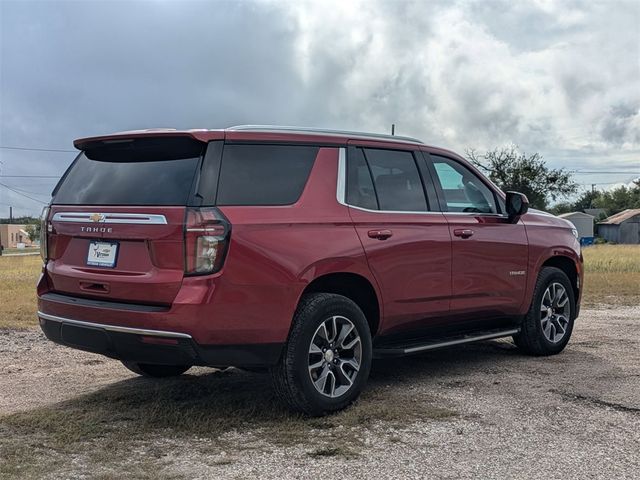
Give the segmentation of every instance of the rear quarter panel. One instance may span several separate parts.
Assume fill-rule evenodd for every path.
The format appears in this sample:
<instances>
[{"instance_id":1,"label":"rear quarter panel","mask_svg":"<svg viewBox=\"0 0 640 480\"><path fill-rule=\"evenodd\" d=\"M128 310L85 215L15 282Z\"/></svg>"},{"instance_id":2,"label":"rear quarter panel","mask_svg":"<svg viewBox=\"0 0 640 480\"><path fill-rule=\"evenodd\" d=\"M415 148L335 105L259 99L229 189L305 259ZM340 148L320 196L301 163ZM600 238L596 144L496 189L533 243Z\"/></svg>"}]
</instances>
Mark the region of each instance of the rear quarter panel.
<instances>
[{"instance_id":1,"label":"rear quarter panel","mask_svg":"<svg viewBox=\"0 0 640 480\"><path fill-rule=\"evenodd\" d=\"M338 160L338 148L322 147L319 153L301 197L294 205L253 207L237 206L218 207L232 224L231 242L218 287L207 307L212 318L212 333L208 343L241 343L284 342L287 338L295 308L306 286L316 278L329 273L340 272L356 273L366 278L378 289L370 273L362 246L351 221L347 207L339 204L336 199ZM218 338L216 332L224 332L224 339Z\"/></svg>"}]
</instances>

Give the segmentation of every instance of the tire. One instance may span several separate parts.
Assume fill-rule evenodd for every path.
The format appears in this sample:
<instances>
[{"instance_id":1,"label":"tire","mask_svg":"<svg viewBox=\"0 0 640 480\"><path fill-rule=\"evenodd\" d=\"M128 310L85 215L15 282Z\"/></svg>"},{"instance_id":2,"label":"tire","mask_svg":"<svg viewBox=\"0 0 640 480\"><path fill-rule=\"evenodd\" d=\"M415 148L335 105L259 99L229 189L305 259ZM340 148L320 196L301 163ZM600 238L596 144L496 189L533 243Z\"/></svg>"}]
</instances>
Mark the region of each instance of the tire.
<instances>
[{"instance_id":1,"label":"tire","mask_svg":"<svg viewBox=\"0 0 640 480\"><path fill-rule=\"evenodd\" d=\"M295 312L288 340L278 364L270 370L276 394L290 409L312 416L320 416L343 409L358 397L366 383L371 366L372 346L370 329L363 312L353 301L341 295L324 293L316 293L303 296Z\"/></svg>"},{"instance_id":2,"label":"tire","mask_svg":"<svg viewBox=\"0 0 640 480\"><path fill-rule=\"evenodd\" d=\"M513 336L514 343L524 353L535 356L546 356L558 354L565 348L571 336L576 315L576 309L575 296L572 285L567 276L562 270L552 267L544 267L540 272L537 279L530 308L523 320L520 333ZM563 289L567 296L561 295Z\"/></svg>"},{"instance_id":3,"label":"tire","mask_svg":"<svg viewBox=\"0 0 640 480\"><path fill-rule=\"evenodd\" d=\"M189 365L163 365L149 364L126 361L122 361L122 364L131 371L139 375L149 377L160 378L178 376L182 374L192 367Z\"/></svg>"}]
</instances>

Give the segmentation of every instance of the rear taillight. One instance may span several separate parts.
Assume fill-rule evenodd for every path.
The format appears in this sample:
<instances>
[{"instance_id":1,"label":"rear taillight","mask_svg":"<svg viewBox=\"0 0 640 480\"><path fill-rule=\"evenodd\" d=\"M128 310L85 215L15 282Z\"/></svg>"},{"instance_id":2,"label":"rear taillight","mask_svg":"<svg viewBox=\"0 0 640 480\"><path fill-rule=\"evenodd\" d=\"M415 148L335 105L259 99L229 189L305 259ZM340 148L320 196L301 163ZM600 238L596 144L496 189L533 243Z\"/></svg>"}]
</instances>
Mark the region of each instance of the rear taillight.
<instances>
[{"instance_id":1,"label":"rear taillight","mask_svg":"<svg viewBox=\"0 0 640 480\"><path fill-rule=\"evenodd\" d=\"M48 259L48 233L50 233L52 226L48 220L49 212L49 206L45 206L42 211L40 221L41 219L40 230L40 252L43 262L46 263Z\"/></svg>"},{"instance_id":2,"label":"rear taillight","mask_svg":"<svg viewBox=\"0 0 640 480\"><path fill-rule=\"evenodd\" d=\"M208 207L201 208L189 208L186 215L185 230L185 275L201 275L215 273L221 269L227 252L230 234L230 225L223 215L216 208Z\"/></svg>"}]
</instances>

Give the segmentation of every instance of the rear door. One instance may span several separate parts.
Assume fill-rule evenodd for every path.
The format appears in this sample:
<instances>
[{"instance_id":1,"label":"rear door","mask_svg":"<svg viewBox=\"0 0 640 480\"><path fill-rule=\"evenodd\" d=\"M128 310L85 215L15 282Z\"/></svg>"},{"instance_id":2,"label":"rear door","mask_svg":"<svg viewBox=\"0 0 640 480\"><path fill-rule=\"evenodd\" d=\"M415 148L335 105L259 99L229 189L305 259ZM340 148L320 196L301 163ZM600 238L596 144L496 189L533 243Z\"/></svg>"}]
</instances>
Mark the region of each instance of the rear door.
<instances>
[{"instance_id":1,"label":"rear door","mask_svg":"<svg viewBox=\"0 0 640 480\"><path fill-rule=\"evenodd\" d=\"M117 301L156 304L171 304L179 289L184 275L184 224L186 208L190 200L201 164L205 144L187 138L166 137L122 140L91 145L79 155L54 192L49 218L50 222L48 276L53 289L56 293Z\"/></svg>"},{"instance_id":2,"label":"rear door","mask_svg":"<svg viewBox=\"0 0 640 480\"><path fill-rule=\"evenodd\" d=\"M456 159L435 155L427 155L427 161L432 173L439 196L441 207L448 222L452 240L452 288L451 313L457 315L462 321L465 312L471 317L512 315L518 312L523 301L527 277L528 243L523 221L512 224L502 212L503 207L497 194L481 176Z\"/></svg>"},{"instance_id":3,"label":"rear door","mask_svg":"<svg viewBox=\"0 0 640 480\"><path fill-rule=\"evenodd\" d=\"M413 151L361 147L353 145L348 148L346 175L346 202L349 206L350 214L366 254L369 265L381 289L384 302L384 334L428 326L448 313L451 290L451 242L446 220L442 213L433 210L429 207L435 200L435 192L429 182L425 193L424 183L429 172L420 169Z\"/></svg>"}]
</instances>

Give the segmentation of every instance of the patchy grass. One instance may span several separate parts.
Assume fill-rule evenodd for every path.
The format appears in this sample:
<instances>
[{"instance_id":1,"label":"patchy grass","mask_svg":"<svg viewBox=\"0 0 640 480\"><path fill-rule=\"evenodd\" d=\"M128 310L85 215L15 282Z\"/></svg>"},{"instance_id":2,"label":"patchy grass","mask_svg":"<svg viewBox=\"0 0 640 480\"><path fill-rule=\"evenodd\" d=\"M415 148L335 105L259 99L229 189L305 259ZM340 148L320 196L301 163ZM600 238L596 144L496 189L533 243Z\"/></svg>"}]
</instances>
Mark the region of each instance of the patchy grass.
<instances>
[{"instance_id":1,"label":"patchy grass","mask_svg":"<svg viewBox=\"0 0 640 480\"><path fill-rule=\"evenodd\" d=\"M626 305L640 304L640 245L596 245L584 248L583 253L585 260L585 280L584 305L593 307L603 303ZM0 328L26 329L37 327L35 286L40 271L41 263L39 256L11 257L0 257Z\"/></svg>"},{"instance_id":2,"label":"patchy grass","mask_svg":"<svg viewBox=\"0 0 640 480\"><path fill-rule=\"evenodd\" d=\"M0 256L0 328L24 329L37 327L36 285L42 264L40 256Z\"/></svg>"},{"instance_id":3,"label":"patchy grass","mask_svg":"<svg viewBox=\"0 0 640 480\"><path fill-rule=\"evenodd\" d=\"M585 262L585 289L583 298L586 306L596 306L603 303L625 305L634 305L640 303L640 245L608 245L604 244L587 247L582 250Z\"/></svg>"},{"instance_id":4,"label":"patchy grass","mask_svg":"<svg viewBox=\"0 0 640 480\"><path fill-rule=\"evenodd\" d=\"M39 247L27 247L23 249L13 248L5 248L3 251L3 255L6 254L15 254L38 253L38 255L40 251Z\"/></svg>"},{"instance_id":5,"label":"patchy grass","mask_svg":"<svg viewBox=\"0 0 640 480\"><path fill-rule=\"evenodd\" d=\"M596 306L601 303L632 305L640 303L640 246L632 245L597 245L588 247L583 250L585 261L585 282L584 303L588 306ZM27 329L37 327L36 314L35 287L40 270L41 262L39 256L11 257L2 256L0 260L0 328Z\"/></svg>"},{"instance_id":6,"label":"patchy grass","mask_svg":"<svg viewBox=\"0 0 640 480\"><path fill-rule=\"evenodd\" d=\"M150 455L131 456L131 452L153 445L155 439L166 439L198 446L202 458L208 458L212 465L234 461L226 458L213 458L211 454L225 451L237 454L254 449L266 451L275 446L308 448L311 457L334 456L353 459L364 448L361 432L378 422L399 427L413 421L443 421L455 417L458 413L442 406L433 398L423 397L419 402L405 389L387 389L373 383L354 406L332 416L321 418L310 418L290 413L275 397L267 375L252 374L231 369L198 375L186 375L173 379L134 378L112 384L96 392L54 405L0 417L0 478L38 477L43 472L63 472L70 456L81 454L80 464L100 465L108 479L108 472L124 462L138 462ZM126 467L132 471L143 468L137 463Z\"/></svg>"}]
</instances>

